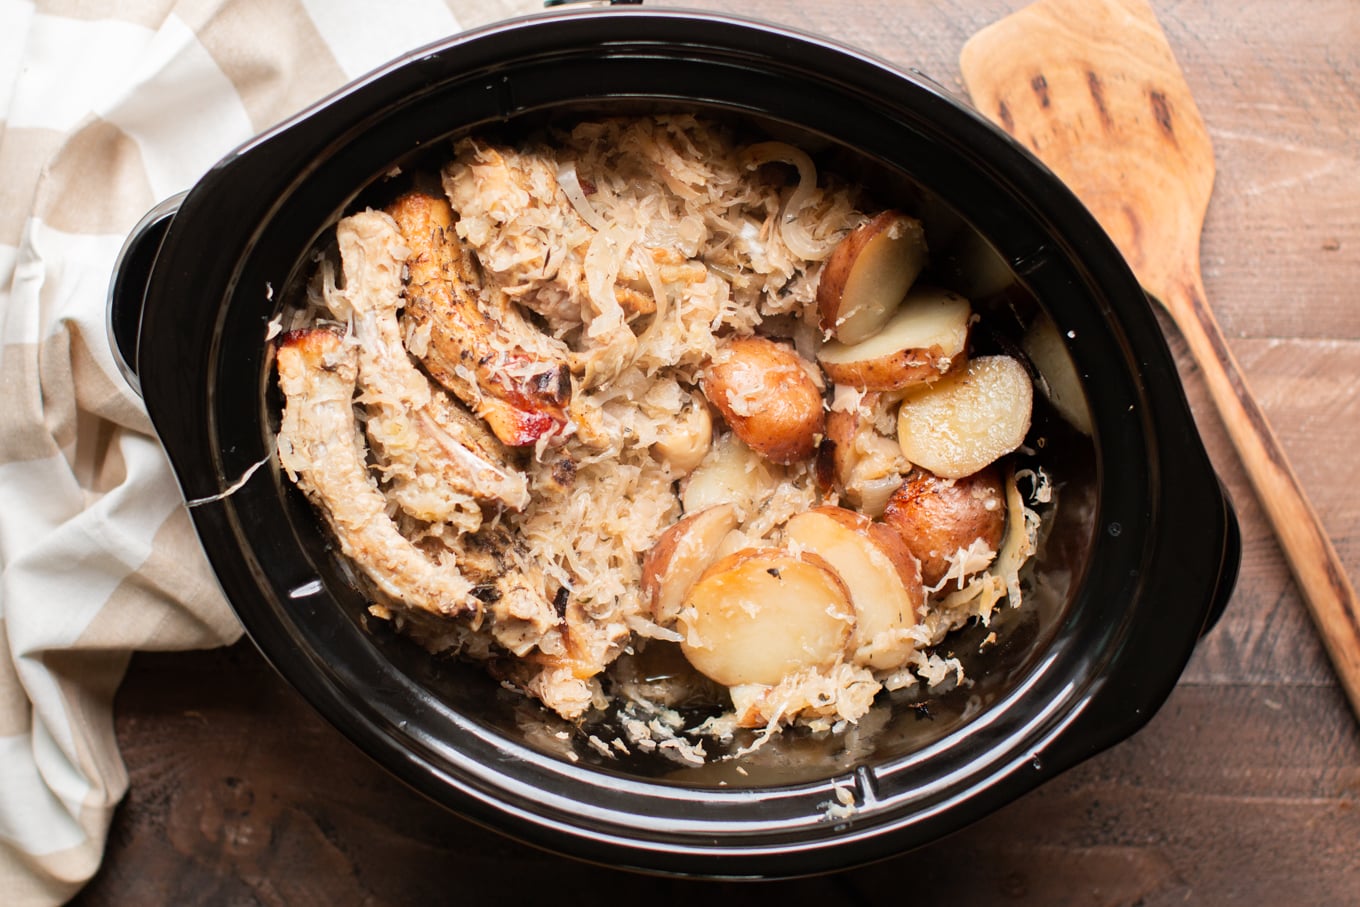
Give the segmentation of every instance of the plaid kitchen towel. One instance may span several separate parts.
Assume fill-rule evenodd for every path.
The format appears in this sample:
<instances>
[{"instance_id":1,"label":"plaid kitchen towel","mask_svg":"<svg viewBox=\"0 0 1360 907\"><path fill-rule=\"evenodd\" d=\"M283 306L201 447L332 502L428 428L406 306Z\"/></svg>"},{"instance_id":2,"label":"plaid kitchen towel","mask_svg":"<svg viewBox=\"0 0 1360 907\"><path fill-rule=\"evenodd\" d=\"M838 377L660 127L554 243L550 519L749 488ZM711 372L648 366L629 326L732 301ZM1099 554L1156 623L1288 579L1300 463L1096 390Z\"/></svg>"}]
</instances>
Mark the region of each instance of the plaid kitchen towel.
<instances>
[{"instance_id":1,"label":"plaid kitchen towel","mask_svg":"<svg viewBox=\"0 0 1360 907\"><path fill-rule=\"evenodd\" d=\"M241 142L390 58L468 26L542 8L540 0L404 0L399 4L338 0L0 0L0 492L0 902L10 906L59 903L69 899L98 868L111 815L128 784L113 732L112 699L133 651L212 647L234 641L242 632L214 582L145 411L115 367L105 329L106 292L115 258L130 228L153 204L187 187L214 162Z\"/></svg>"}]
</instances>

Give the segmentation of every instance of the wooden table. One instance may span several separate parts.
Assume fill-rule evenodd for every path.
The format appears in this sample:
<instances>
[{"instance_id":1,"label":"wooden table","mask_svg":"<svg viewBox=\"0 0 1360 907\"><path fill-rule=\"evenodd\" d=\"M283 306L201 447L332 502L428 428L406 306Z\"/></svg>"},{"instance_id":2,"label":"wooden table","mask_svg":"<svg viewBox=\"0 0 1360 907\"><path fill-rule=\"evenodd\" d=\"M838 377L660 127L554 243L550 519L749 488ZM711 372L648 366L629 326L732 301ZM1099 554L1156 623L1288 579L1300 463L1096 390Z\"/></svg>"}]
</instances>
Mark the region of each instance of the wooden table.
<instances>
[{"instance_id":1,"label":"wooden table","mask_svg":"<svg viewBox=\"0 0 1360 907\"><path fill-rule=\"evenodd\" d=\"M132 786L113 826L105 866L78 900L79 904L321 904L550 903L693 904L696 897L778 898L782 904L1137 904L1360 905L1360 728L1341 694L1274 541L1179 339L1172 337L1200 427L1241 519L1244 546L1240 585L1221 623L1202 643L1169 702L1142 732L947 841L886 863L834 876L754 887L637 877L548 856L478 829L410 794L313 714L246 644L215 652L137 656L116 703L117 728ZM1351 0L1211 0L1191 4L1157 0L1156 7L1213 136L1220 169L1202 247L1207 290L1228 337L1354 578L1360 577L1360 84L1360 7ZM692 4L759 15L859 45L960 90L956 55L969 34L1023 4L1018 0L861 0L857 2L712 2Z\"/></svg>"}]
</instances>

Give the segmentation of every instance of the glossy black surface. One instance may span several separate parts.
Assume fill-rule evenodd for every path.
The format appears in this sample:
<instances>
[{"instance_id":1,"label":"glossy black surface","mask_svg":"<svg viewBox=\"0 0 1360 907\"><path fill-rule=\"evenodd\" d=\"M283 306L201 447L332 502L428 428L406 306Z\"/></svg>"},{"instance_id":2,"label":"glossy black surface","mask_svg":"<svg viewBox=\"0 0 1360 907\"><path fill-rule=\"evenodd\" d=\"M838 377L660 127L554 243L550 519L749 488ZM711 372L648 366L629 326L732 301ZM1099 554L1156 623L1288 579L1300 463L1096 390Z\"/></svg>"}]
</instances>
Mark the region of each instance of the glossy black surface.
<instances>
[{"instance_id":1,"label":"glossy black surface","mask_svg":"<svg viewBox=\"0 0 1360 907\"><path fill-rule=\"evenodd\" d=\"M535 844L611 865L674 873L732 876L798 875L885 857L954 831L1139 728L1166 699L1202 631L1227 601L1239 558L1235 520L1199 442L1171 358L1149 304L1110 242L1070 193L1018 146L946 94L879 61L788 30L709 16L617 9L562 14L490 28L437 44L360 81L224 160L189 193L166 233L146 289L136 350L125 347L187 500L220 494L258 462L270 461L232 495L191 508L196 528L226 593L257 646L328 719L406 782L470 818ZM1040 410L1031 440L1047 442L1065 504L1037 576L1062 593L1011 629L989 672L923 732L912 702L888 698L862 741L781 740L744 763L749 773L604 761L576 736L562 752L555 721L467 666L437 662L363 623L363 604L307 505L270 462L275 412L266 327L302 283L331 226L361 192L382 194L383 174L461 131L524 129L551 119L639 107L692 109L795 137L834 156L854 148L867 179L941 223L977 230L1007 261L1019 283L990 302L996 322L1037 302L1065 335L1088 395L1096 436L1089 441ZM838 786L854 790L857 812L847 821L826 818Z\"/></svg>"}]
</instances>

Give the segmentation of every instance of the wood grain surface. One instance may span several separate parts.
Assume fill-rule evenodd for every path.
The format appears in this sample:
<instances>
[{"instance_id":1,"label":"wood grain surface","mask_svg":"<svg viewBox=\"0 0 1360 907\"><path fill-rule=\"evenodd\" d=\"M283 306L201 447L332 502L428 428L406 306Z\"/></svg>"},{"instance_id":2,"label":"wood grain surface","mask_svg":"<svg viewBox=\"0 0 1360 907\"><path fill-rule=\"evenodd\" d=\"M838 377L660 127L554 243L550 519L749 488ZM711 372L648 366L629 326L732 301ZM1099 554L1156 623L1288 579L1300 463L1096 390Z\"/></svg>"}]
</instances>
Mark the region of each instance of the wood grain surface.
<instances>
[{"instance_id":1,"label":"wood grain surface","mask_svg":"<svg viewBox=\"0 0 1360 907\"><path fill-rule=\"evenodd\" d=\"M1165 321L1203 436L1241 519L1244 547L1238 589L1217 628L1203 640L1171 699L1142 732L948 840L875 866L810 880L738 885L631 876L533 851L457 819L394 782L315 715L246 644L215 652L137 655L116 703L116 722L132 788L114 823L105 865L76 904L349 905L648 903L661 906L729 896L789 905L939 903L974 905L1360 904L1360 735L1284 562L1183 342ZM1218 171L1201 247L1205 287L1225 334L1354 580L1360 571L1360 295L1360 6L1350 0L1202 0L1196 3L1153 2L1214 141ZM688 5L757 15L858 45L906 67L917 67L959 94L958 51L973 32L1023 5L1019 0L863 0L853 5L805 0L691 0Z\"/></svg>"},{"instance_id":2,"label":"wood grain surface","mask_svg":"<svg viewBox=\"0 0 1360 907\"><path fill-rule=\"evenodd\" d=\"M960 54L962 77L976 107L1035 153L1078 195L1109 234L1149 294L1163 304L1182 336L1271 526L1344 692L1360 719L1360 598L1220 328L1203 285L1199 257L1203 221L1214 182L1213 142L1152 8L1145 0L1040 0L973 35Z\"/></svg>"}]
</instances>

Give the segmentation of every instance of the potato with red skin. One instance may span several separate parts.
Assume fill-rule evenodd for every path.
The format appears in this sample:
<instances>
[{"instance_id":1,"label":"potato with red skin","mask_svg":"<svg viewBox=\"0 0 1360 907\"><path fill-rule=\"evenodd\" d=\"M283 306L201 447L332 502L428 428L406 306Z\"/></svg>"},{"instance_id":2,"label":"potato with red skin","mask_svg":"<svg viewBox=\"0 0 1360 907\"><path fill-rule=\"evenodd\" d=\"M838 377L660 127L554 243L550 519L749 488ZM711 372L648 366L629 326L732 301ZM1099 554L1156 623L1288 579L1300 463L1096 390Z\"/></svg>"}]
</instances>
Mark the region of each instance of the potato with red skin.
<instances>
[{"instance_id":1,"label":"potato with red skin","mask_svg":"<svg viewBox=\"0 0 1360 907\"><path fill-rule=\"evenodd\" d=\"M731 339L720 349L704 372L701 383L704 394L737 436L751 448L772 462L785 465L811 457L825 430L825 417L821 390L813 377L815 367L801 358L790 346L757 336Z\"/></svg>"},{"instance_id":2,"label":"potato with red skin","mask_svg":"<svg viewBox=\"0 0 1360 907\"><path fill-rule=\"evenodd\" d=\"M818 476L825 492L835 487L843 490L857 461L855 442L867 419L862 415L860 407L848 410L833 410L827 414L825 424L825 437L819 451Z\"/></svg>"},{"instance_id":3,"label":"potato with red skin","mask_svg":"<svg viewBox=\"0 0 1360 907\"><path fill-rule=\"evenodd\" d=\"M916 286L875 334L853 344L832 340L823 345L818 354L818 363L829 378L837 384L873 391L893 391L933 382L964 362L972 321L971 303L963 297L939 288Z\"/></svg>"},{"instance_id":4,"label":"potato with red skin","mask_svg":"<svg viewBox=\"0 0 1360 907\"><path fill-rule=\"evenodd\" d=\"M817 300L822 331L846 344L858 343L876 334L890 318L927 262L927 251L923 227L920 221L901 212L889 209L866 221L842 239L828 258L819 278Z\"/></svg>"},{"instance_id":5,"label":"potato with red skin","mask_svg":"<svg viewBox=\"0 0 1360 907\"><path fill-rule=\"evenodd\" d=\"M882 517L884 523L898 532L907 546L920 562L923 581L927 587L937 586L949 570L951 559L959 549L967 550L980 540L993 552L997 551L1004 533L1006 521L1005 492L997 467L989 467L979 472L959 479L945 479L921 469L914 471L890 498Z\"/></svg>"},{"instance_id":6,"label":"potato with red skin","mask_svg":"<svg viewBox=\"0 0 1360 907\"><path fill-rule=\"evenodd\" d=\"M859 511L873 517L881 514L888 498L900 483L903 475L909 471L911 464L905 459L895 438L882 435L876 427L875 411L887 404L887 399L874 392L864 395L861 405L851 409L832 409L826 417L826 437L818 451L816 475L824 493L835 490Z\"/></svg>"},{"instance_id":7,"label":"potato with red skin","mask_svg":"<svg viewBox=\"0 0 1360 907\"><path fill-rule=\"evenodd\" d=\"M683 653L694 668L711 679L728 687L749 683L776 684L794 672L830 668L843 658L856 621L846 584L828 563L811 552L795 553L780 548L762 547L741 550L714 563L688 592L677 622Z\"/></svg>"},{"instance_id":8,"label":"potato with red skin","mask_svg":"<svg viewBox=\"0 0 1360 907\"><path fill-rule=\"evenodd\" d=\"M684 597L710 564L717 558L720 544L729 532L737 527L738 519L736 508L730 503L720 503L689 514L669 527L656 541L643 560L641 588L645 600L651 607L653 619L663 625L671 623L680 611Z\"/></svg>"},{"instance_id":9,"label":"potato with red skin","mask_svg":"<svg viewBox=\"0 0 1360 907\"><path fill-rule=\"evenodd\" d=\"M906 632L916 624L918 611L926 599L918 561L897 532L855 511L837 506L823 505L792 517L784 528L784 544L792 550L814 553L828 562L846 584L856 616L856 626L850 642L854 661L882 671L903 665L915 650L915 642Z\"/></svg>"}]
</instances>

